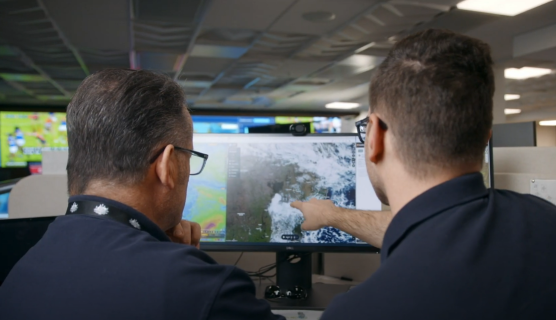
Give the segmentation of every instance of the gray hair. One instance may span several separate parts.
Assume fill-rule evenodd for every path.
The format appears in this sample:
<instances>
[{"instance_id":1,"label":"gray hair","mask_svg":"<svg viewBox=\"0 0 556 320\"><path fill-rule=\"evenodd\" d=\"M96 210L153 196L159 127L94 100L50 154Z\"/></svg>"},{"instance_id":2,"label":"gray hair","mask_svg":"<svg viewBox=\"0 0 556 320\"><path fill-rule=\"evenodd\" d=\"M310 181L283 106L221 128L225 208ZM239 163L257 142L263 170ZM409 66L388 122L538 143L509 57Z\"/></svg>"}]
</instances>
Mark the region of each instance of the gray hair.
<instances>
[{"instance_id":1,"label":"gray hair","mask_svg":"<svg viewBox=\"0 0 556 320\"><path fill-rule=\"evenodd\" d=\"M67 109L69 157L67 168L69 193L73 195L83 193L92 180L103 180L127 185L139 182L144 178L150 165L150 159L157 150L167 144L185 144L192 136L191 124L186 120L187 114L185 95L179 85L166 76L147 71L140 71L120 69L107 69L87 77L81 84Z\"/></svg>"}]
</instances>

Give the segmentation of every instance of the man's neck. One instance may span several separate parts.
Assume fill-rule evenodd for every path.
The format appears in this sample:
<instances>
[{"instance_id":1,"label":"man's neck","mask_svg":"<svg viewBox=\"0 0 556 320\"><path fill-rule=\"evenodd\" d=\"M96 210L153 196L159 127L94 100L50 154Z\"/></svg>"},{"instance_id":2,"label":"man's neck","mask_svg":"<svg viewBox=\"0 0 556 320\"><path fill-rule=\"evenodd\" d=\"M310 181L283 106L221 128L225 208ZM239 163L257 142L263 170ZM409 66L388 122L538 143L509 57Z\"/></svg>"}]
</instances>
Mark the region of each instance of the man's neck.
<instances>
[{"instance_id":1,"label":"man's neck","mask_svg":"<svg viewBox=\"0 0 556 320\"><path fill-rule=\"evenodd\" d=\"M465 169L449 171L442 171L430 177L424 178L419 178L415 177L404 170L398 170L393 179L384 182L393 215L396 215L404 206L417 197L430 189L443 183L463 175L479 171L475 168L465 168Z\"/></svg>"},{"instance_id":2,"label":"man's neck","mask_svg":"<svg viewBox=\"0 0 556 320\"><path fill-rule=\"evenodd\" d=\"M104 183L99 181L96 181L89 184L88 188L83 193L83 195L97 196L116 201L126 205L138 211L148 217L153 222L163 229L164 226L161 226L157 218L156 211L156 205L151 202L152 197L144 196L149 193L139 187L134 187L132 188L114 184L109 182Z\"/></svg>"}]
</instances>

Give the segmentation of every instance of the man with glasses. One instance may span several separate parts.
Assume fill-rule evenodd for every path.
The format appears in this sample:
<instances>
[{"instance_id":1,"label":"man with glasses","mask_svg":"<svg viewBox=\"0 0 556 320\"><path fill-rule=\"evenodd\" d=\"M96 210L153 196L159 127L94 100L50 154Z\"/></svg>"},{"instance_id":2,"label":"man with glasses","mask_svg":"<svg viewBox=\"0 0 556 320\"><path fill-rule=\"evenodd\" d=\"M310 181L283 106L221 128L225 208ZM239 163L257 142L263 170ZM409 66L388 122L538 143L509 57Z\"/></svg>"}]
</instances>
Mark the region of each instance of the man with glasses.
<instances>
[{"instance_id":1,"label":"man with glasses","mask_svg":"<svg viewBox=\"0 0 556 320\"><path fill-rule=\"evenodd\" d=\"M234 267L219 265L199 249L200 229L198 224L181 220L189 177L201 173L209 156L192 149L192 121L185 105L185 97L180 87L168 77L145 71L109 69L85 78L67 108L69 155L67 168L69 197L66 215L58 218L52 223L42 239L18 262L0 288L0 319L187 319L191 320L256 319L284 319L272 314L268 302L255 299L255 286L246 273Z\"/></svg>"},{"instance_id":2,"label":"man with glasses","mask_svg":"<svg viewBox=\"0 0 556 320\"><path fill-rule=\"evenodd\" d=\"M381 248L385 233L393 217L392 212L388 211L373 211L355 210L336 207L332 201L328 200L318 200L314 198L306 202L294 201L291 206L300 210L304 216L304 221L301 226L303 230L317 230L326 226L332 226L349 233L354 236L378 248ZM369 116L356 122L355 124L360 142L364 144L367 133L367 128L369 124ZM382 189L374 187L375 191L381 201L385 198ZM388 126L384 121L378 118L378 124L383 131L387 130ZM369 169L369 162L366 167Z\"/></svg>"},{"instance_id":3,"label":"man with glasses","mask_svg":"<svg viewBox=\"0 0 556 320\"><path fill-rule=\"evenodd\" d=\"M480 171L483 163L484 151L492 132L494 80L489 46L479 40L442 30L425 30L398 41L371 80L369 116L357 123L360 140L364 143L367 172L378 198L391 207L391 212L367 212L337 208L331 201L313 200L306 202L293 202L292 206L301 210L305 218L302 228L310 230L328 226L337 227L381 249L381 266L368 280L333 301L320 319L556 319L556 206L542 199L505 190L486 189Z\"/></svg>"}]
</instances>

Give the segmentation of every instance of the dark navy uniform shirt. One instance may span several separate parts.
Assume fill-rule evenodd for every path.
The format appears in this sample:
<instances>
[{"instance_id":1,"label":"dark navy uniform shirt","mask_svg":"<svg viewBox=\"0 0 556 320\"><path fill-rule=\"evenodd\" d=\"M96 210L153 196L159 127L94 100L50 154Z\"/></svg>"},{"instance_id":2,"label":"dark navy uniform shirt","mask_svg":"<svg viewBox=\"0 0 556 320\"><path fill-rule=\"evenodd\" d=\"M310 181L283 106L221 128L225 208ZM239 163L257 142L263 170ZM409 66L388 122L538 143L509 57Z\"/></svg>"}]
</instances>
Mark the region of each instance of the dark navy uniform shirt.
<instances>
[{"instance_id":1,"label":"dark navy uniform shirt","mask_svg":"<svg viewBox=\"0 0 556 320\"><path fill-rule=\"evenodd\" d=\"M430 189L411 201L399 211L386 231L381 254L381 266L369 279L347 293L335 298L323 315L322 320L343 319L466 319L556 319L556 206L534 196L518 194L512 191L485 189L481 174L476 173L459 177Z\"/></svg>"},{"instance_id":2,"label":"dark navy uniform shirt","mask_svg":"<svg viewBox=\"0 0 556 320\"><path fill-rule=\"evenodd\" d=\"M95 201L124 212L132 218L129 225L103 217L104 211L95 209L98 215L78 214L59 217L49 227L43 238L18 262L0 288L0 319L12 320L23 319L77 319L84 320L129 319L246 320L271 320L284 318L272 314L268 302L255 299L255 286L246 273L232 266L219 265L203 252L191 246L172 243L162 230L141 213L120 203L106 199L88 196L71 197L69 202Z\"/></svg>"}]
</instances>

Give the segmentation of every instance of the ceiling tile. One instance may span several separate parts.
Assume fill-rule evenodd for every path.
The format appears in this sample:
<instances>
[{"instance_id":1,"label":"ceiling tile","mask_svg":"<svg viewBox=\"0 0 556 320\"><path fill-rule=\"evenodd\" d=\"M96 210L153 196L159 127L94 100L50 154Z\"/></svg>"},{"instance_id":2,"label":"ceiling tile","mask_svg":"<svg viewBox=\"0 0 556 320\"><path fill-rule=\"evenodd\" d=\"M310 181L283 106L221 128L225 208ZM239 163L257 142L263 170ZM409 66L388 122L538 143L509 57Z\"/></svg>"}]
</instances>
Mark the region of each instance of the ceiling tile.
<instances>
[{"instance_id":1,"label":"ceiling tile","mask_svg":"<svg viewBox=\"0 0 556 320\"><path fill-rule=\"evenodd\" d=\"M185 64L183 69L182 76L187 77L187 75L207 75L213 78L217 75L225 68L235 61L232 59L217 58L195 57L190 57Z\"/></svg>"},{"instance_id":2,"label":"ceiling tile","mask_svg":"<svg viewBox=\"0 0 556 320\"><path fill-rule=\"evenodd\" d=\"M102 0L86 1L64 0L48 0L45 4L51 15L60 27L71 43L77 47L92 48L102 50L129 50L129 0Z\"/></svg>"},{"instance_id":3,"label":"ceiling tile","mask_svg":"<svg viewBox=\"0 0 556 320\"><path fill-rule=\"evenodd\" d=\"M271 31L275 32L298 33L319 35L323 35L330 32L344 24L355 16L379 1L357 0L344 0L340 1L334 0L301 0L294 6L272 27ZM313 22L305 20L302 16L305 12L328 11L334 13L336 17L334 20L327 22Z\"/></svg>"},{"instance_id":4,"label":"ceiling tile","mask_svg":"<svg viewBox=\"0 0 556 320\"><path fill-rule=\"evenodd\" d=\"M246 47L228 46L210 45L200 44L196 44L193 49L191 53L191 57L201 57L222 58L226 58L235 59L239 58L244 55L248 48Z\"/></svg>"},{"instance_id":5,"label":"ceiling tile","mask_svg":"<svg viewBox=\"0 0 556 320\"><path fill-rule=\"evenodd\" d=\"M274 0L270 1L252 0L214 0L208 13L202 25L205 28L216 28L245 29L257 30L261 31L266 29L276 18L294 2L294 0Z\"/></svg>"}]
</instances>

